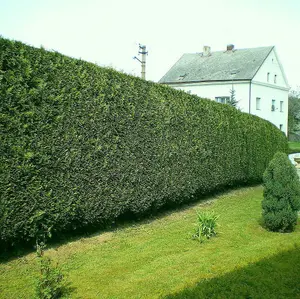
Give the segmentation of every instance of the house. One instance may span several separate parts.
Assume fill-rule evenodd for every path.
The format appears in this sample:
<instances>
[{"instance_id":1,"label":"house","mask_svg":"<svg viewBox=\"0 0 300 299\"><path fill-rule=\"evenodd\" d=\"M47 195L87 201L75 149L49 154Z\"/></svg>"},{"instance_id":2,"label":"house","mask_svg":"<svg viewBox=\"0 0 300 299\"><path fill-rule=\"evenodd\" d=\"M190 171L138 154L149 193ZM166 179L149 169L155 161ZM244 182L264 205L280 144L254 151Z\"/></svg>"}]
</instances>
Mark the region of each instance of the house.
<instances>
[{"instance_id":1,"label":"house","mask_svg":"<svg viewBox=\"0 0 300 299\"><path fill-rule=\"evenodd\" d=\"M210 47L205 46L202 53L184 54L160 80L159 83L168 85L202 97L211 99L221 103L225 103L229 101L233 95L238 102L237 106L241 111L255 115L270 121L287 135L288 107L288 96L289 86L282 66L278 58L277 53L274 46L243 49L235 49L233 45L228 45L223 51L212 52Z\"/></svg>"}]
</instances>

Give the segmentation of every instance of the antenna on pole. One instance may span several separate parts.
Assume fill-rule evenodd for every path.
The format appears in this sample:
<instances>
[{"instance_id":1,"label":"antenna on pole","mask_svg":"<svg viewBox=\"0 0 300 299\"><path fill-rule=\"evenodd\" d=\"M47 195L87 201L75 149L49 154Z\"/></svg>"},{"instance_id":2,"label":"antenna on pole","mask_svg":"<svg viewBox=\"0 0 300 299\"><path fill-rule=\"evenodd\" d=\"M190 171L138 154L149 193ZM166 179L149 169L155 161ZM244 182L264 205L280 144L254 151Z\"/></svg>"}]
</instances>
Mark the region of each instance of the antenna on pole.
<instances>
[{"instance_id":1,"label":"antenna on pole","mask_svg":"<svg viewBox=\"0 0 300 299\"><path fill-rule=\"evenodd\" d=\"M141 60L135 56L135 57L132 58L138 60L141 64L141 78L145 80L146 78L146 56L148 53L146 50L146 45L143 45L139 44L139 51L138 53L142 55L142 56Z\"/></svg>"}]
</instances>

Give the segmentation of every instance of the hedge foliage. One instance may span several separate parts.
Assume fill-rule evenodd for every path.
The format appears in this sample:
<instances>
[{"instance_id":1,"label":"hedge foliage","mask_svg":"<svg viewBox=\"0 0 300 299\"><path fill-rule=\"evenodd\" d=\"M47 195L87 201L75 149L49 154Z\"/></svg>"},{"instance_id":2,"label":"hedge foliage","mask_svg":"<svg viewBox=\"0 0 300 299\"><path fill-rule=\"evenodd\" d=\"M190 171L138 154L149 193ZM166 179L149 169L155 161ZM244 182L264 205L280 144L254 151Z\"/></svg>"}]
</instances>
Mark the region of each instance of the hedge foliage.
<instances>
[{"instance_id":1,"label":"hedge foliage","mask_svg":"<svg viewBox=\"0 0 300 299\"><path fill-rule=\"evenodd\" d=\"M297 223L298 216L298 212L300 209L300 186L299 177L296 170L285 153L278 152L270 162L263 175L264 189L264 198L262 202L262 214L265 226L272 231L288 232L293 231Z\"/></svg>"},{"instance_id":2,"label":"hedge foliage","mask_svg":"<svg viewBox=\"0 0 300 299\"><path fill-rule=\"evenodd\" d=\"M0 38L0 160L0 193L1 197L0 214L0 237L3 244L34 238L40 229L49 228L56 233L90 225L106 224L124 213L144 214L167 204L176 204L191 199L196 193L205 194L217 188L242 183L261 181L263 172L276 151L287 151L287 141L284 135L270 123L257 117L242 113L231 107L200 98L168 87L149 82L83 61L67 57L58 53L30 47L22 43Z\"/></svg>"}]
</instances>

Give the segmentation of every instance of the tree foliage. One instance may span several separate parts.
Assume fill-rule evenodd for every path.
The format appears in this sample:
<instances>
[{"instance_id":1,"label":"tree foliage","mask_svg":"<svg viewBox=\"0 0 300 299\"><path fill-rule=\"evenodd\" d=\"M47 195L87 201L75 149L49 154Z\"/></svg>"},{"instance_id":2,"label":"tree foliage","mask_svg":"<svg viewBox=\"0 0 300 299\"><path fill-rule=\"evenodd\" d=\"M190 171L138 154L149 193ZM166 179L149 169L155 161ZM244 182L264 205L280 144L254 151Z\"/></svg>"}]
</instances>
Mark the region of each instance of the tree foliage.
<instances>
[{"instance_id":1,"label":"tree foliage","mask_svg":"<svg viewBox=\"0 0 300 299\"><path fill-rule=\"evenodd\" d=\"M234 88L233 88L231 89L230 90L230 97L228 101L227 100L227 104L228 104L236 108L237 108L237 105L239 101L237 100L236 99L236 93Z\"/></svg>"},{"instance_id":2,"label":"tree foliage","mask_svg":"<svg viewBox=\"0 0 300 299\"><path fill-rule=\"evenodd\" d=\"M291 134L299 134L300 128L300 92L294 90L290 92L288 100L288 133Z\"/></svg>"},{"instance_id":3,"label":"tree foliage","mask_svg":"<svg viewBox=\"0 0 300 299\"><path fill-rule=\"evenodd\" d=\"M30 47L21 43L0 38L0 45L0 222L0 242L11 244L20 241L34 240L41 231L50 230L55 235L62 231L73 230L89 225L107 225L123 213L145 214L164 205L175 205L191 199L196 194L204 194L216 189L241 183L261 181L263 172L276 150L287 151L287 141L284 135L270 123L257 117L240 112L227 105L223 105L161 85L149 82L80 60L70 58L60 54Z\"/></svg>"},{"instance_id":4,"label":"tree foliage","mask_svg":"<svg viewBox=\"0 0 300 299\"><path fill-rule=\"evenodd\" d=\"M272 231L278 231L283 232L292 231L297 223L298 210L300 209L300 182L296 170L285 153L276 153L267 168L263 175L264 189L264 198L262 202L263 216L264 222L267 228Z\"/></svg>"}]
</instances>

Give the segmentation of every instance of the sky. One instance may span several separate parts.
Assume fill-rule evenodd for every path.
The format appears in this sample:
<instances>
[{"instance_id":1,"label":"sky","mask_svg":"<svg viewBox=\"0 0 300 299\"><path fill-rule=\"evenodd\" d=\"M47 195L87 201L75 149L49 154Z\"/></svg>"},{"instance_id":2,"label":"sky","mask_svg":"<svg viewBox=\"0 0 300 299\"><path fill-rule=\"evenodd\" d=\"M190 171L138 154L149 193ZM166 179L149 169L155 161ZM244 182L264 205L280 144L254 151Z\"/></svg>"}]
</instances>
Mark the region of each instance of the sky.
<instances>
[{"instance_id":1,"label":"sky","mask_svg":"<svg viewBox=\"0 0 300 299\"><path fill-rule=\"evenodd\" d=\"M149 1L135 0L0 0L0 36L14 40L17 40L36 47L42 46L49 50L54 50L69 56L96 63L101 66L111 67L129 74L140 76L141 64L132 57L138 56L139 44L146 45L148 53L146 67L146 79L157 82L184 53L191 53L202 52L205 45L210 46L212 51L220 51L226 49L227 44L234 44L236 49L266 46L275 46L290 85L295 90L300 84L300 0L153 0Z\"/></svg>"}]
</instances>

